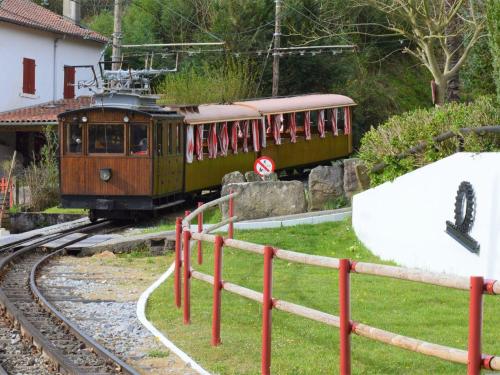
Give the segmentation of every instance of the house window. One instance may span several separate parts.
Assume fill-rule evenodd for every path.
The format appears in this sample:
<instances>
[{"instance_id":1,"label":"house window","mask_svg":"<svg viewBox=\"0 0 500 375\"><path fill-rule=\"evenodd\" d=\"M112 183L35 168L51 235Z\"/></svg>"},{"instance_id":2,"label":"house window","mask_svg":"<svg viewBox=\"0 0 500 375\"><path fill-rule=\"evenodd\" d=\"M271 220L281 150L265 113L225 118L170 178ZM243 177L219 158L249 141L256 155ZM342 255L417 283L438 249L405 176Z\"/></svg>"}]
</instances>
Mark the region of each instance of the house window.
<instances>
[{"instance_id":1,"label":"house window","mask_svg":"<svg viewBox=\"0 0 500 375\"><path fill-rule=\"evenodd\" d=\"M24 58L23 61L23 94L30 94L35 95L35 69L36 65L34 59Z\"/></svg>"},{"instance_id":2,"label":"house window","mask_svg":"<svg viewBox=\"0 0 500 375\"><path fill-rule=\"evenodd\" d=\"M64 99L71 99L75 97L75 68L70 66L65 66L64 69Z\"/></svg>"}]
</instances>

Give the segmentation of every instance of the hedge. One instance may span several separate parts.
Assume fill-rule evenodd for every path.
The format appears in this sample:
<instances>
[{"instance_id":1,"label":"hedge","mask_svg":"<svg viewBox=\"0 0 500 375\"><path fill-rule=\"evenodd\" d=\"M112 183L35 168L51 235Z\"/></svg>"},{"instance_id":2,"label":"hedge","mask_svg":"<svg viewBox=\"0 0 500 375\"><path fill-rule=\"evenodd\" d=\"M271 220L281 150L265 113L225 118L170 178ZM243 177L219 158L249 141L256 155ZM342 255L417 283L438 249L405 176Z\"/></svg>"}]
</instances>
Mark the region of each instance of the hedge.
<instances>
[{"instance_id":1,"label":"hedge","mask_svg":"<svg viewBox=\"0 0 500 375\"><path fill-rule=\"evenodd\" d=\"M384 162L388 165L383 171L370 174L372 185L375 186L393 179L415 169L455 153L459 146L459 138L453 138L440 143L434 142L432 138L447 131L455 131L461 128L500 125L500 109L494 97L484 96L471 103L450 103L438 108L420 109L392 117L377 128L373 128L362 137L359 156L367 165L369 169L380 162ZM500 136L491 134L486 136L469 135L464 138L463 151L477 152L500 151ZM398 160L397 155L422 142L429 144L424 151Z\"/></svg>"}]
</instances>

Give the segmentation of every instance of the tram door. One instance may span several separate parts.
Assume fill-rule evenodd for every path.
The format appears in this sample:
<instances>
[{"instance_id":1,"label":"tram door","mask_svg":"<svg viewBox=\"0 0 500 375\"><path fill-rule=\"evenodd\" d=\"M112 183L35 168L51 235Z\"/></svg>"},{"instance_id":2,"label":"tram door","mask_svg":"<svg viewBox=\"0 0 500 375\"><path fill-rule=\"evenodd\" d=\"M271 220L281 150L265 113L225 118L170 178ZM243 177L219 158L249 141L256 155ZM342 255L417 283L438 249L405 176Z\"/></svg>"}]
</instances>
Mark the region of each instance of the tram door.
<instances>
[{"instance_id":1,"label":"tram door","mask_svg":"<svg viewBox=\"0 0 500 375\"><path fill-rule=\"evenodd\" d=\"M166 143L165 128L166 126L163 122L159 121L155 123L153 133L154 131L154 142L155 146L154 153L155 151L154 160L154 175L155 191L155 195L162 195L168 192L168 162L166 158Z\"/></svg>"},{"instance_id":2,"label":"tram door","mask_svg":"<svg viewBox=\"0 0 500 375\"><path fill-rule=\"evenodd\" d=\"M168 176L168 192L177 192L182 190L183 184L183 135L182 122L178 121L168 121L166 126L167 134L167 147L166 154L169 172Z\"/></svg>"}]
</instances>

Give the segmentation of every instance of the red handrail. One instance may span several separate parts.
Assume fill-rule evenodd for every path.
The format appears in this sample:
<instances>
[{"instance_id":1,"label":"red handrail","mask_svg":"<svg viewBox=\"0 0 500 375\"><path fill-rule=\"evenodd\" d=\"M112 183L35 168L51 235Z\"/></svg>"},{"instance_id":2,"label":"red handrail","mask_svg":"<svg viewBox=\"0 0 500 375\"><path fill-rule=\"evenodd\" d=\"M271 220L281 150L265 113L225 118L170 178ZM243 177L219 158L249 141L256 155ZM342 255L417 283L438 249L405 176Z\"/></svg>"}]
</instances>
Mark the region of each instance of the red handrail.
<instances>
[{"instance_id":1,"label":"red handrail","mask_svg":"<svg viewBox=\"0 0 500 375\"><path fill-rule=\"evenodd\" d=\"M500 294L500 284L495 280L485 280L481 277L466 278L392 266L358 262L353 262L348 259L341 259L305 254L252 243L203 233L192 233L184 226L184 263L176 262L176 274L180 274L180 267L184 266L184 324L190 324L190 277L213 284L212 345L220 345L221 297L222 289L261 303L263 307L262 326L262 347L261 374L271 374L271 314L273 308L340 328L340 375L351 375L351 347L350 342L352 333L381 342L423 354L466 365L468 375L479 375L482 368L500 372L500 357L482 354L481 349L481 339L483 294ZM351 320L350 313L350 272L387 277L470 291L469 314L469 335L467 351L431 343L386 331ZM293 262L335 269L339 269L339 297L340 317L278 299L272 297L272 278L273 258L282 259ZM222 280L222 252L223 246L264 255L264 285L262 293ZM214 243L214 277L191 269L189 262L190 258L189 239ZM175 291L180 287L180 280L175 278Z\"/></svg>"}]
</instances>

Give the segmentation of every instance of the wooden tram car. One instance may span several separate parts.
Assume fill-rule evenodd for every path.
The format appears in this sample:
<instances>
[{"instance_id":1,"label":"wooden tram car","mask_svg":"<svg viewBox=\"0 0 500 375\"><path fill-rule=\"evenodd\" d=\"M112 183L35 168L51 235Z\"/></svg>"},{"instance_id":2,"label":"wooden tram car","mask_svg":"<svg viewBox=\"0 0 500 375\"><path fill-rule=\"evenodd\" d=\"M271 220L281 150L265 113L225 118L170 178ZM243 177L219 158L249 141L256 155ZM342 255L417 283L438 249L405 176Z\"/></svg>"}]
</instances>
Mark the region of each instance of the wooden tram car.
<instances>
[{"instance_id":1,"label":"wooden tram car","mask_svg":"<svg viewBox=\"0 0 500 375\"><path fill-rule=\"evenodd\" d=\"M261 156L270 156L275 162L277 171L313 166L348 155L352 152L351 109L355 104L353 100L342 95L322 94L246 101L225 105L215 104L179 107L158 107L154 98L131 94L97 95L94 106L59 114L59 133L61 142L60 181L62 205L68 208L85 208L90 210L90 217L126 218L141 212L148 212L180 203L188 197L218 187L224 174L237 170L243 172L253 170L254 160Z\"/></svg>"}]
</instances>

